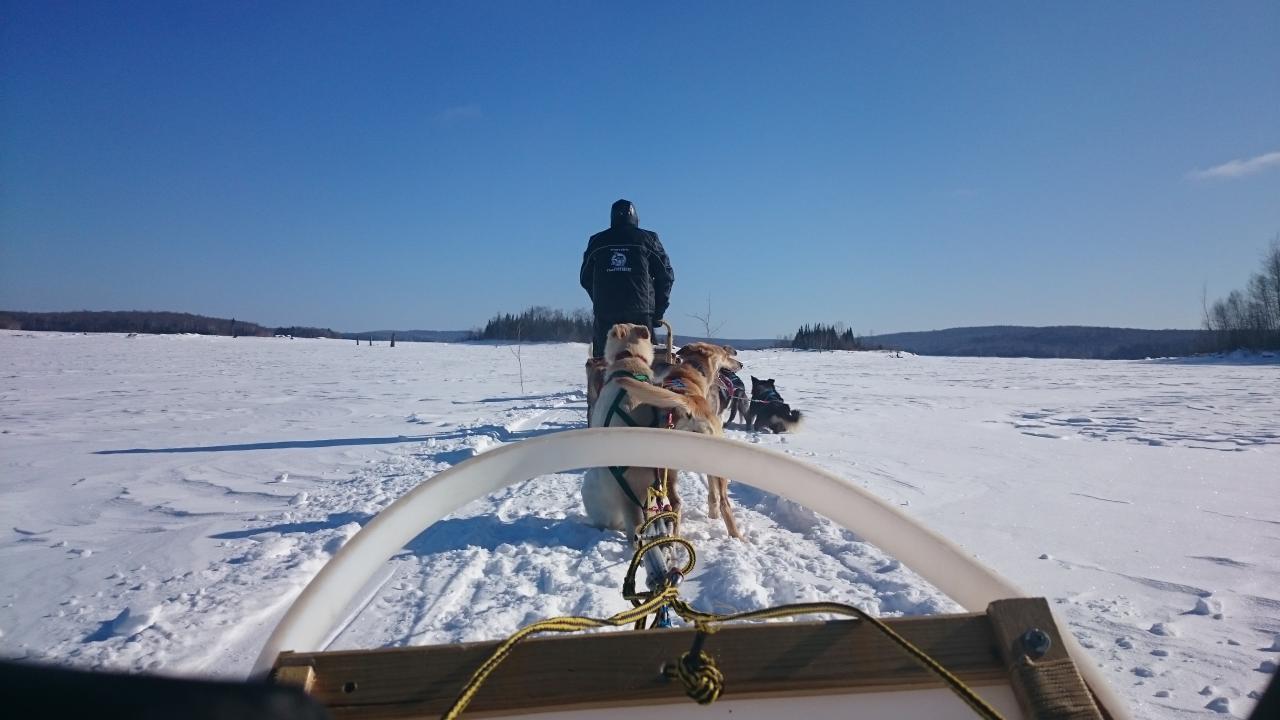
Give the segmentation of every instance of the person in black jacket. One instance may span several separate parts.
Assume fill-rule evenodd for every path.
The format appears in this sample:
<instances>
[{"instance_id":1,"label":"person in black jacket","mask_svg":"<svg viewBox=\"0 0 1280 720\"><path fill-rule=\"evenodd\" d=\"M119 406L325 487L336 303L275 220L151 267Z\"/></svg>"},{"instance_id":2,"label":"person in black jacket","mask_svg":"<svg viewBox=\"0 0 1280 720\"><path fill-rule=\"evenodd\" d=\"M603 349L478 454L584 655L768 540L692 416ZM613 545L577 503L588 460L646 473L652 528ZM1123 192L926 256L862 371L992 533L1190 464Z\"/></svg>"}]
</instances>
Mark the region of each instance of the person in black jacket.
<instances>
[{"instance_id":1,"label":"person in black jacket","mask_svg":"<svg viewBox=\"0 0 1280 720\"><path fill-rule=\"evenodd\" d=\"M616 323L642 324L651 328L661 322L668 307L674 275L669 259L656 233L639 228L635 206L629 200L621 199L612 204L610 228L591 237L585 252L580 272L580 283L592 300L594 316L593 356L603 356L605 338L609 329Z\"/></svg>"}]
</instances>

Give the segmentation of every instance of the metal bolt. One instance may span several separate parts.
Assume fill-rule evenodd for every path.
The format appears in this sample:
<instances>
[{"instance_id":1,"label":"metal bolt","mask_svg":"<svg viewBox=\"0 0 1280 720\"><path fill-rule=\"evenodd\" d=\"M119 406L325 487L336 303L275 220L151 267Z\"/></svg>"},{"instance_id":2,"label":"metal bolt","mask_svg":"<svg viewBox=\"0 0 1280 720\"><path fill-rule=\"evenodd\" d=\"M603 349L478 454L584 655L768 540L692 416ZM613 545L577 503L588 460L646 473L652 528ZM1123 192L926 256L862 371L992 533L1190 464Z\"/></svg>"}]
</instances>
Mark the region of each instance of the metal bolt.
<instances>
[{"instance_id":1,"label":"metal bolt","mask_svg":"<svg viewBox=\"0 0 1280 720\"><path fill-rule=\"evenodd\" d=\"M1031 628L1022 635L1021 642L1027 654L1033 658L1039 658L1044 656L1050 649L1052 645L1052 641L1048 634L1038 628Z\"/></svg>"}]
</instances>

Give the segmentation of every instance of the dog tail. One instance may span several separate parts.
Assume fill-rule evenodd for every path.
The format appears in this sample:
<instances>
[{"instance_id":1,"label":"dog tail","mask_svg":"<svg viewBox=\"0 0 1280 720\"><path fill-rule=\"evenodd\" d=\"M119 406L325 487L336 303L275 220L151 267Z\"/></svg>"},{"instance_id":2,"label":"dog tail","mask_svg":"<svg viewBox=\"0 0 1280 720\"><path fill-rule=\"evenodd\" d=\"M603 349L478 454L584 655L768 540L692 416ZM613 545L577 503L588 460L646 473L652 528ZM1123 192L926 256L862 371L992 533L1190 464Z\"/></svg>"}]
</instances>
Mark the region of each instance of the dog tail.
<instances>
[{"instance_id":1,"label":"dog tail","mask_svg":"<svg viewBox=\"0 0 1280 720\"><path fill-rule=\"evenodd\" d=\"M789 412L778 417L778 424L787 432L793 432L801 427L802 423L802 413L798 410L790 410Z\"/></svg>"},{"instance_id":2,"label":"dog tail","mask_svg":"<svg viewBox=\"0 0 1280 720\"><path fill-rule=\"evenodd\" d=\"M688 399L684 396L661 387L638 381L624 376L616 381L627 391L634 404L666 409L679 409L688 412L690 408Z\"/></svg>"}]
</instances>

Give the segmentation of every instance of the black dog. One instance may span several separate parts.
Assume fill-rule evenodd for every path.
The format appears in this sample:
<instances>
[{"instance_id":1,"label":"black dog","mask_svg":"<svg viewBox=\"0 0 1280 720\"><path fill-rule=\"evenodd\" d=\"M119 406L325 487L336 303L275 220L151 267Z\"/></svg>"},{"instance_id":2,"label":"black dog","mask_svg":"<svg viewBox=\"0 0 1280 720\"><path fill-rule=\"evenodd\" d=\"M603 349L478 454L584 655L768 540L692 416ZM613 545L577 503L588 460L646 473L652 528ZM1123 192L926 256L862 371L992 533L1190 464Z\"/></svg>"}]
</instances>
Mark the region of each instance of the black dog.
<instances>
[{"instance_id":1,"label":"black dog","mask_svg":"<svg viewBox=\"0 0 1280 720\"><path fill-rule=\"evenodd\" d=\"M774 433L790 432L798 428L801 421L801 413L797 410L792 410L775 388L775 379L760 380L752 376L751 410L747 417L747 424L756 431L767 429Z\"/></svg>"},{"instance_id":2,"label":"black dog","mask_svg":"<svg viewBox=\"0 0 1280 720\"><path fill-rule=\"evenodd\" d=\"M720 369L717 383L720 412L723 413L725 409L729 409L730 414L725 424L733 422L736 416L741 418L742 422L747 423L750 403L744 383L736 373L725 369Z\"/></svg>"}]
</instances>

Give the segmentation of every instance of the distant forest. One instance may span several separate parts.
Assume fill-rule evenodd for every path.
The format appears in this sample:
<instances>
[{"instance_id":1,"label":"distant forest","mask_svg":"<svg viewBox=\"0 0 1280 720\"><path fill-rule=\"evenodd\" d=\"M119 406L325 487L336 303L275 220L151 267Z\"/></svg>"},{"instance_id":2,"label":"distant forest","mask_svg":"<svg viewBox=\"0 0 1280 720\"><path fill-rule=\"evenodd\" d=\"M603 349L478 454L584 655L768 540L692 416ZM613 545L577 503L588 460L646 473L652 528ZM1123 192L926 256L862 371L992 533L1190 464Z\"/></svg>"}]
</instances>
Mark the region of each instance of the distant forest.
<instances>
[{"instance_id":1,"label":"distant forest","mask_svg":"<svg viewBox=\"0 0 1280 720\"><path fill-rule=\"evenodd\" d=\"M851 329L845 328L841 325L805 324L797 331L791 343L791 348L814 350L866 350L871 348L866 345L860 337L856 337Z\"/></svg>"},{"instance_id":2,"label":"distant forest","mask_svg":"<svg viewBox=\"0 0 1280 720\"><path fill-rule=\"evenodd\" d=\"M1280 350L1280 236L1276 236L1262 259L1262 269L1251 277L1244 291L1234 290L1224 299L1219 299L1205 309L1204 327L1212 333L1212 350L1250 349L1255 350Z\"/></svg>"},{"instance_id":3,"label":"distant forest","mask_svg":"<svg viewBox=\"0 0 1280 720\"><path fill-rule=\"evenodd\" d=\"M192 334L238 336L257 336L290 335L298 337L339 337L338 333L326 328L296 327L267 328L252 322L203 316L186 313L145 311L86 311L38 313L32 312L0 311L0 329L34 331L128 333L159 334Z\"/></svg>"},{"instance_id":4,"label":"distant forest","mask_svg":"<svg viewBox=\"0 0 1280 720\"><path fill-rule=\"evenodd\" d=\"M471 334L470 340L501 340L561 342L591 342L593 326L593 315L585 310L576 310L571 313L536 305L517 315L501 314L489 320L484 329Z\"/></svg>"}]
</instances>

